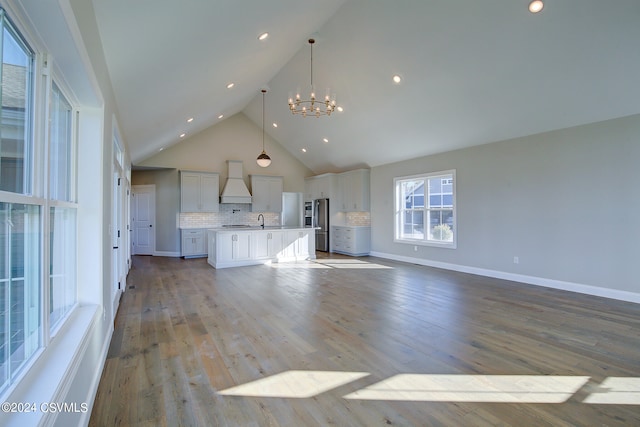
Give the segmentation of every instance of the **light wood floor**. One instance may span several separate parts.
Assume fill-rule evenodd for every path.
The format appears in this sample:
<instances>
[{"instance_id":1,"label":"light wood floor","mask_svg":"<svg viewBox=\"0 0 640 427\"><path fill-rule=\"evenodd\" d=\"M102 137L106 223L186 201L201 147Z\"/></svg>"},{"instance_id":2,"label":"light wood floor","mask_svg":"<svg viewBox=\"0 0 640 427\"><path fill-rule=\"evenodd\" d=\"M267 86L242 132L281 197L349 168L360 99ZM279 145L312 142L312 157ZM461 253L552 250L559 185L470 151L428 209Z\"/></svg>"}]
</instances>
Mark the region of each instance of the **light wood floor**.
<instances>
[{"instance_id":1,"label":"light wood floor","mask_svg":"<svg viewBox=\"0 0 640 427\"><path fill-rule=\"evenodd\" d=\"M214 269L203 259L190 260L154 257L134 257L92 414L90 426L144 425L153 426L414 426L640 426L640 305L379 259L332 256L313 263Z\"/></svg>"}]
</instances>

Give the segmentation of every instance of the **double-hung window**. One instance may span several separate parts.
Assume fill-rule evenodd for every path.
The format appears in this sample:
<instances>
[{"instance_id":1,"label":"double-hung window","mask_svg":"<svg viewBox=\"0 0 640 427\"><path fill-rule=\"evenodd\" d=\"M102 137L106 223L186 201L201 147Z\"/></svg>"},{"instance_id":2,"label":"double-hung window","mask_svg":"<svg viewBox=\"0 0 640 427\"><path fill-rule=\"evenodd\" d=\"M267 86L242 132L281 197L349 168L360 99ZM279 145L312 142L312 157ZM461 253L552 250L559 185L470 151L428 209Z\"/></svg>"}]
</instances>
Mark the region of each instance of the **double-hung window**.
<instances>
[{"instance_id":1,"label":"double-hung window","mask_svg":"<svg viewBox=\"0 0 640 427\"><path fill-rule=\"evenodd\" d=\"M73 108L51 77L51 69L45 71L46 61L38 61L38 57L0 7L0 81L0 365L0 396L29 368L38 351L46 347L77 302L76 275L76 220L77 202L75 196L76 163ZM37 81L39 90L34 90Z\"/></svg>"},{"instance_id":2,"label":"double-hung window","mask_svg":"<svg viewBox=\"0 0 640 427\"><path fill-rule=\"evenodd\" d=\"M42 344L42 229L43 199L34 195L34 168L33 113L34 109L33 82L35 56L0 8L0 33L2 52L0 97L1 101L0 120L0 392L10 385Z\"/></svg>"},{"instance_id":3,"label":"double-hung window","mask_svg":"<svg viewBox=\"0 0 640 427\"><path fill-rule=\"evenodd\" d=\"M438 246L452 248L456 248L455 181L455 170L451 170L404 177L394 178L395 218L395 242Z\"/></svg>"},{"instance_id":4,"label":"double-hung window","mask_svg":"<svg viewBox=\"0 0 640 427\"><path fill-rule=\"evenodd\" d=\"M73 109L57 85L53 81L51 90L49 112L49 205L49 328L53 334L60 323L76 304L76 204L74 199L75 191L75 167L75 151L73 125Z\"/></svg>"}]
</instances>

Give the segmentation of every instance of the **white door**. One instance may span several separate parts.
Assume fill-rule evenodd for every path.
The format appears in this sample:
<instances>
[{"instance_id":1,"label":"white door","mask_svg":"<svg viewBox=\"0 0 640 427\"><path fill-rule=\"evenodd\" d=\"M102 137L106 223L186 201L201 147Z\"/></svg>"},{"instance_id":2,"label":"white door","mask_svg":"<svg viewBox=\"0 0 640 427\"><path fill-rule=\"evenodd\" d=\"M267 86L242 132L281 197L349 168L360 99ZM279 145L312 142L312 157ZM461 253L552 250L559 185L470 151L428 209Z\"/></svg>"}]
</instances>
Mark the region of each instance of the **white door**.
<instances>
[{"instance_id":1,"label":"white door","mask_svg":"<svg viewBox=\"0 0 640 427\"><path fill-rule=\"evenodd\" d=\"M125 282L124 277L126 273L122 267L121 262L124 251L121 243L126 240L122 236L122 180L119 173L119 166L115 164L115 171L113 176L112 213L111 225L112 251L112 257L111 261L112 269L112 280L113 316L115 316L119 303L119 298L125 287Z\"/></svg>"},{"instance_id":2,"label":"white door","mask_svg":"<svg viewBox=\"0 0 640 427\"><path fill-rule=\"evenodd\" d=\"M155 185L134 185L132 188L131 209L132 217L132 254L137 255L153 255L155 251Z\"/></svg>"}]
</instances>

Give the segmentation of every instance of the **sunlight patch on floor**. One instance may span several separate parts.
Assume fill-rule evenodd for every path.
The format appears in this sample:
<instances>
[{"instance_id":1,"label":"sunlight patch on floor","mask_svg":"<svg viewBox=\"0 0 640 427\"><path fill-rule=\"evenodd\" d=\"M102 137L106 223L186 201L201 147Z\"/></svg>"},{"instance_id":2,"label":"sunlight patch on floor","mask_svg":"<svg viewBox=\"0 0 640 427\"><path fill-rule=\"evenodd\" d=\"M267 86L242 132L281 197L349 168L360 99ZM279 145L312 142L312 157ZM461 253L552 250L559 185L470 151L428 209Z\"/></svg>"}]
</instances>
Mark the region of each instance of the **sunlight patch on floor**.
<instances>
[{"instance_id":1,"label":"sunlight patch on floor","mask_svg":"<svg viewBox=\"0 0 640 427\"><path fill-rule=\"evenodd\" d=\"M360 372L320 371L307 371L291 370L274 375L227 389L219 392L220 395L237 396L268 397L291 398L309 398L367 376L370 373Z\"/></svg>"},{"instance_id":2,"label":"sunlight patch on floor","mask_svg":"<svg viewBox=\"0 0 640 427\"><path fill-rule=\"evenodd\" d=\"M508 403L563 403L590 380L588 376L546 376L524 375L441 375L419 374L402 374L394 376L345 396L346 399L369 400L425 401L436 402L485 402Z\"/></svg>"},{"instance_id":3,"label":"sunlight patch on floor","mask_svg":"<svg viewBox=\"0 0 640 427\"><path fill-rule=\"evenodd\" d=\"M331 259L319 259L307 261L285 262L267 262L264 264L273 268L282 269L393 269L393 267L357 259Z\"/></svg>"},{"instance_id":4,"label":"sunlight patch on floor","mask_svg":"<svg viewBox=\"0 0 640 427\"><path fill-rule=\"evenodd\" d=\"M608 377L588 396L584 399L583 403L596 404L617 404L640 405L640 378L632 377Z\"/></svg>"},{"instance_id":5,"label":"sunlight patch on floor","mask_svg":"<svg viewBox=\"0 0 640 427\"><path fill-rule=\"evenodd\" d=\"M316 259L314 262L328 266L332 268L337 268L368 269L392 269L392 267L370 262L368 261L357 259L332 259Z\"/></svg>"},{"instance_id":6,"label":"sunlight patch on floor","mask_svg":"<svg viewBox=\"0 0 640 427\"><path fill-rule=\"evenodd\" d=\"M303 261L299 262L295 262L267 263L264 264L273 268L278 269L330 269L331 267L324 265L318 264L314 262L310 261Z\"/></svg>"},{"instance_id":7,"label":"sunlight patch on floor","mask_svg":"<svg viewBox=\"0 0 640 427\"><path fill-rule=\"evenodd\" d=\"M640 405L640 377L609 377L598 385L588 382L592 379L588 376L528 375L469 375L447 374L398 374L343 396L348 400L427 402L446 402L560 404L567 401L586 385L584 391L589 390L589 394L582 402L588 404L607 404ZM290 370L220 391L219 395L232 396L290 398L310 398L370 375L366 372L354 372L299 370Z\"/></svg>"}]
</instances>

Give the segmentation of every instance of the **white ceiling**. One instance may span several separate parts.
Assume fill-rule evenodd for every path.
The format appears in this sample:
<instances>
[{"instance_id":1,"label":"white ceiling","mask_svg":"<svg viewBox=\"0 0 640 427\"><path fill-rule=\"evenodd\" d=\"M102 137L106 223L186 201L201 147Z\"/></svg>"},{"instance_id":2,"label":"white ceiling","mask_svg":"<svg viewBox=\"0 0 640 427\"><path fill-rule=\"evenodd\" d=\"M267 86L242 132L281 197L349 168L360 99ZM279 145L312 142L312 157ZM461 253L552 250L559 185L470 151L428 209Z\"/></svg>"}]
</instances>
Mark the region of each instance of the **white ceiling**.
<instances>
[{"instance_id":1,"label":"white ceiling","mask_svg":"<svg viewBox=\"0 0 640 427\"><path fill-rule=\"evenodd\" d=\"M545 10L534 16L527 9L528 0L322 0L317 2L294 0L157 0L151 1L93 0L107 63L119 111L119 123L135 164L156 153L160 148L179 143L182 131L191 135L221 121L217 115L228 117L241 111L260 127L262 119L261 88L267 86L266 104L267 132L317 174L363 166L372 166L465 147L640 113L640 0L546 0ZM293 116L288 110L287 97L299 88L305 91L310 81L310 54L307 39L314 36L314 84L320 93L328 86L346 111L318 119ZM405 78L399 86L392 83L394 73ZM271 36L261 43L256 37L266 30ZM230 81L236 84L232 90L225 87Z\"/></svg>"}]
</instances>

